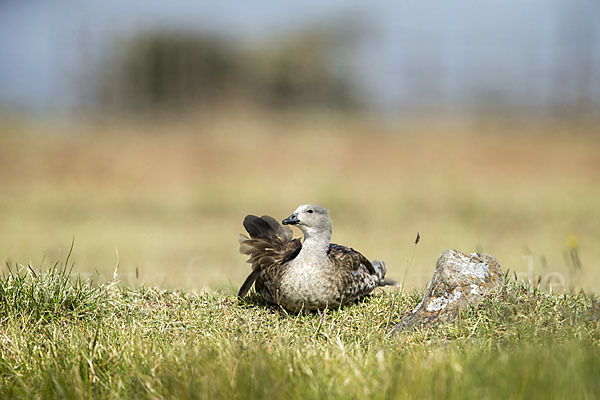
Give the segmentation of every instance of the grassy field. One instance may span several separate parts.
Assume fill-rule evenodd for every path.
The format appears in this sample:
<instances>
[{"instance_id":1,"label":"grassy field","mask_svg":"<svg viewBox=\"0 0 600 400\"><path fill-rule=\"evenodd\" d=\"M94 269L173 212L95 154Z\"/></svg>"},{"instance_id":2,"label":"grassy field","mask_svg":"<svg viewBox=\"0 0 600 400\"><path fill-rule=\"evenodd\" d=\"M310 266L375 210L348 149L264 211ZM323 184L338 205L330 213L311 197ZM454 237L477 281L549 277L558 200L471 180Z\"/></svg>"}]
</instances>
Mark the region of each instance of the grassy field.
<instances>
[{"instance_id":1,"label":"grassy field","mask_svg":"<svg viewBox=\"0 0 600 400\"><path fill-rule=\"evenodd\" d=\"M382 123L365 118L324 115L268 115L237 113L178 121L73 123L0 121L0 254L9 262L0 281L0 397L229 398L497 398L600 397L600 310L594 293L600 293L600 163L597 124L568 121L512 121L435 118ZM329 208L334 224L333 241L354 247L369 257L386 260L389 276L406 283L405 290L380 291L363 302L323 314L288 315L263 303L256 295L241 303L233 296L250 269L236 247L246 213L269 214L281 219L305 202L318 202ZM390 338L385 333L417 304L439 254L447 248L489 252L521 279L541 278L539 287L511 281L500 294L465 312L456 323ZM65 259L73 238L75 245L68 264ZM112 280L116 262L119 266L118 285ZM413 245L417 231L422 237L417 247Z\"/></svg>"},{"instance_id":2,"label":"grassy field","mask_svg":"<svg viewBox=\"0 0 600 400\"><path fill-rule=\"evenodd\" d=\"M10 271L0 279L0 397L73 398L153 398L244 399L249 398L324 399L377 398L597 398L600 394L600 311L598 299L582 294L549 295L525 284L509 281L499 293L462 313L458 322L392 337L385 336L398 318L417 304L420 294L378 293L361 303L319 314L291 315L265 304L255 295L244 301L216 292L197 293L146 288L120 288L111 282L100 286L80 280L70 280L67 269L59 267L45 272L28 268Z\"/></svg>"}]
</instances>

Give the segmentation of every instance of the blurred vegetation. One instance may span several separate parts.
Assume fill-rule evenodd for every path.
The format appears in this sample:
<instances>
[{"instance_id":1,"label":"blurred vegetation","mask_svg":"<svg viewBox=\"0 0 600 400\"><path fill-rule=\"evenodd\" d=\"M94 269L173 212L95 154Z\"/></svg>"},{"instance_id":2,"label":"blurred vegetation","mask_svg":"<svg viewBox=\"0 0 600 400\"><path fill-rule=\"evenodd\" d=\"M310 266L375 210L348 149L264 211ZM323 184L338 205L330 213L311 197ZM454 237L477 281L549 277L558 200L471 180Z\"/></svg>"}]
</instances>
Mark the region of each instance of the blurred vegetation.
<instances>
[{"instance_id":1,"label":"blurred vegetation","mask_svg":"<svg viewBox=\"0 0 600 400\"><path fill-rule=\"evenodd\" d=\"M442 118L386 124L341 114L324 116L310 113L294 118L288 113L245 113L224 108L221 114L150 122L105 121L100 124L0 124L0 256L21 263L57 258L57 248L68 249L74 235L75 272L112 276L118 247L124 285L148 284L181 288L225 288L233 294L247 275L249 266L238 252L237 237L243 231L242 218L249 213L285 218L299 203L318 202L329 208L334 224L333 241L354 247L369 257L386 260L390 278L402 279L407 268L407 288L423 288L430 278L435 260L445 248L488 252L497 257L503 267L518 272L524 278L543 277L542 283L564 284L554 290L582 287L596 292L600 287L600 186L597 126L555 121L517 124L487 122L474 125ZM410 263L416 231L422 235Z\"/></svg>"},{"instance_id":2,"label":"blurred vegetation","mask_svg":"<svg viewBox=\"0 0 600 400\"><path fill-rule=\"evenodd\" d=\"M276 109L296 108L309 109L345 109L359 106L357 91L349 70L340 64L340 55L353 37L342 34L336 28L328 29L317 28L288 35L267 43L245 43L198 32L154 32L146 33L116 44L104 73L98 74L97 91L99 105L108 109L133 112L164 110L168 111L204 108L215 108L233 104Z\"/></svg>"}]
</instances>

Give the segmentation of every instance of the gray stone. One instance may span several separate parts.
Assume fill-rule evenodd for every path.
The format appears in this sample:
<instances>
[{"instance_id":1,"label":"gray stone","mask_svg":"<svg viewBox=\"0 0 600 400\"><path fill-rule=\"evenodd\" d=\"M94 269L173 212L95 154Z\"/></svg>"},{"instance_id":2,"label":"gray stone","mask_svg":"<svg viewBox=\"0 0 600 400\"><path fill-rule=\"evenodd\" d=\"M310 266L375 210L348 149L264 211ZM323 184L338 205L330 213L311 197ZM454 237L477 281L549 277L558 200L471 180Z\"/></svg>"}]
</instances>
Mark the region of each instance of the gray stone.
<instances>
[{"instance_id":1,"label":"gray stone","mask_svg":"<svg viewBox=\"0 0 600 400\"><path fill-rule=\"evenodd\" d=\"M467 254L452 249L444 251L437 261L433 276L427 288L423 299L410 314L404 317L394 329L394 333L434 325L441 322L449 322L455 319L461 309L469 304L479 302L484 296L503 284L504 279L500 265L494 257L488 254L473 253Z\"/></svg>"}]
</instances>

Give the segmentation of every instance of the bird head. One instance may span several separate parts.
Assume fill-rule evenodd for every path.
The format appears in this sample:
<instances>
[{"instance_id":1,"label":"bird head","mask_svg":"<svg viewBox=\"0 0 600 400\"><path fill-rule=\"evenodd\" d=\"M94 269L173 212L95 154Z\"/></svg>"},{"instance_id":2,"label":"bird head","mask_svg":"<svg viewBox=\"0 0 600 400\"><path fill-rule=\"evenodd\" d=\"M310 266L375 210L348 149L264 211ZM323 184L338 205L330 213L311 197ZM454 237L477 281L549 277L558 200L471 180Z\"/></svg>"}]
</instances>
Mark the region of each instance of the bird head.
<instances>
[{"instance_id":1,"label":"bird head","mask_svg":"<svg viewBox=\"0 0 600 400\"><path fill-rule=\"evenodd\" d=\"M296 226L304 232L305 236L327 233L331 236L332 227L332 223L327 210L322 206L314 204L305 204L299 206L291 215L282 221L282 224Z\"/></svg>"}]
</instances>

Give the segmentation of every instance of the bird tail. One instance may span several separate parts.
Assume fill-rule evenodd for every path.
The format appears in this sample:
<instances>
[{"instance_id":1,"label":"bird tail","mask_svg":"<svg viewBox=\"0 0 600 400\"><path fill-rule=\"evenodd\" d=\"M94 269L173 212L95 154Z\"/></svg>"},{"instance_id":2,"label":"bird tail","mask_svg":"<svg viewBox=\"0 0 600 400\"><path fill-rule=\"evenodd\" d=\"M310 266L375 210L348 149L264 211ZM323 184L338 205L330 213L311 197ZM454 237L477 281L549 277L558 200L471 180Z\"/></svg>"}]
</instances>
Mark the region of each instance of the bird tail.
<instances>
[{"instance_id":1,"label":"bird tail","mask_svg":"<svg viewBox=\"0 0 600 400\"><path fill-rule=\"evenodd\" d=\"M379 286L397 286L397 282L391 279L385 277L387 271L387 267L384 261L372 260L371 262L374 268L379 279Z\"/></svg>"}]
</instances>

